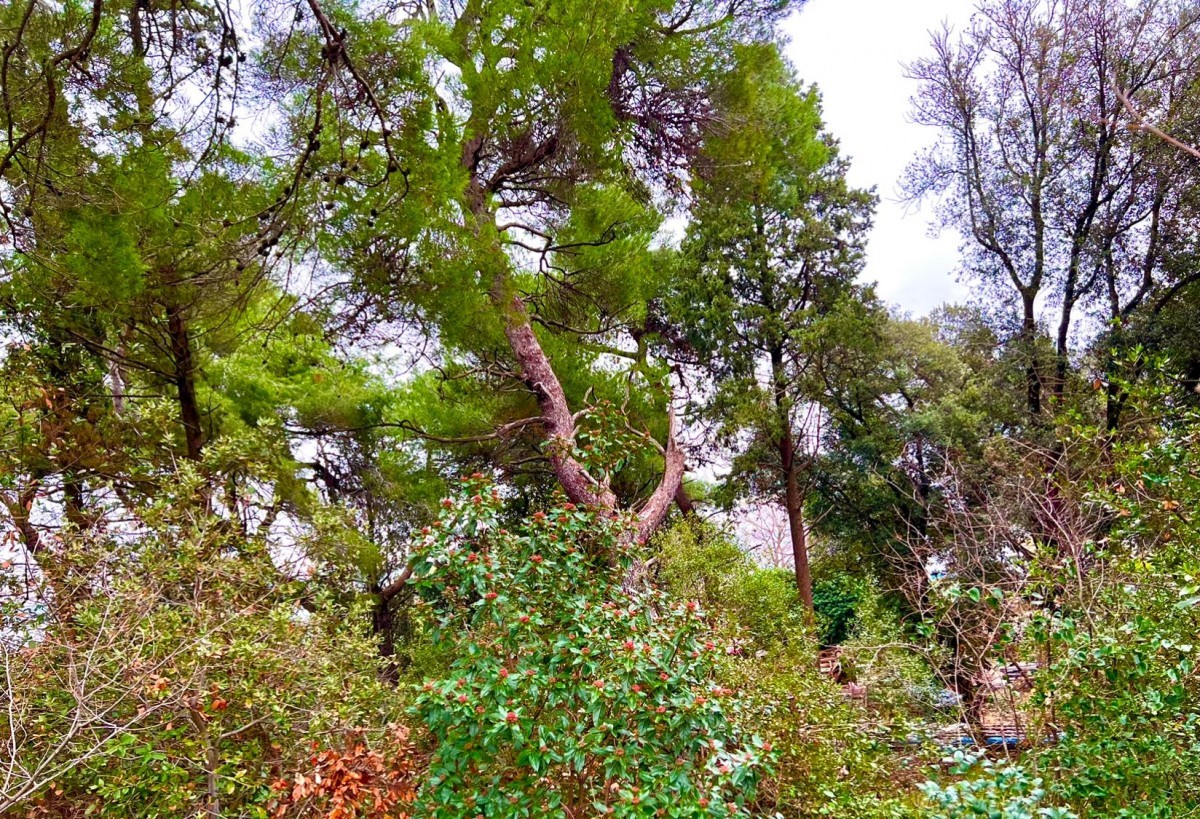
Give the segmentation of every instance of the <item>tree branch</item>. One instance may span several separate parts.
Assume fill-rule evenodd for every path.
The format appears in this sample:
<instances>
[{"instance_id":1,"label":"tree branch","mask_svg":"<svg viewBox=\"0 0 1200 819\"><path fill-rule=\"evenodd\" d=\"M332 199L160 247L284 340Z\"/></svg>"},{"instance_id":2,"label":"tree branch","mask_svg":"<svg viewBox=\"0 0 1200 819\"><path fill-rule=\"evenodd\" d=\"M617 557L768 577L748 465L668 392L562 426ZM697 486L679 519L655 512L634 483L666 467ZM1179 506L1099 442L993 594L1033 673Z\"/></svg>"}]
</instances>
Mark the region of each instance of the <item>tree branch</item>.
<instances>
[{"instance_id":1,"label":"tree branch","mask_svg":"<svg viewBox=\"0 0 1200 819\"><path fill-rule=\"evenodd\" d=\"M1131 100L1119 86L1115 86L1115 92L1124 107L1132 119L1132 127L1149 133L1195 158L1200 160L1200 149L1188 145L1155 126L1145 121L1133 105Z\"/></svg>"}]
</instances>

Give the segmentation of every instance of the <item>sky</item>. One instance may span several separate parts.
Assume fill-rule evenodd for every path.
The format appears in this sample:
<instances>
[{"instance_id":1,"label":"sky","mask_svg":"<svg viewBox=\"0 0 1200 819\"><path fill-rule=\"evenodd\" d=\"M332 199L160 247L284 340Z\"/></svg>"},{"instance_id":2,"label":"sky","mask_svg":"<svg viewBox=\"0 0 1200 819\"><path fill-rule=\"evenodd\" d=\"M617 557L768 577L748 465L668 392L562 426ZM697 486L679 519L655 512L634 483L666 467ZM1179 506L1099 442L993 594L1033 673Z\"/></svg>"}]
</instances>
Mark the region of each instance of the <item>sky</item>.
<instances>
[{"instance_id":1,"label":"sky","mask_svg":"<svg viewBox=\"0 0 1200 819\"><path fill-rule=\"evenodd\" d=\"M810 0L783 28L790 41L787 52L803 82L816 84L822 93L824 116L828 129L841 142L843 154L851 157L850 183L863 187L875 186L880 199L869 243L864 279L877 282L880 297L917 317L944 303L965 300L969 292L954 278L960 237L952 232L935 239L929 235L930 207L914 213L897 201L899 180L913 155L936 139L934 130L907 121L907 112L917 85L903 76L902 64L929 53L929 32L948 20L956 29L965 25L974 7L972 0Z\"/></svg>"}]
</instances>

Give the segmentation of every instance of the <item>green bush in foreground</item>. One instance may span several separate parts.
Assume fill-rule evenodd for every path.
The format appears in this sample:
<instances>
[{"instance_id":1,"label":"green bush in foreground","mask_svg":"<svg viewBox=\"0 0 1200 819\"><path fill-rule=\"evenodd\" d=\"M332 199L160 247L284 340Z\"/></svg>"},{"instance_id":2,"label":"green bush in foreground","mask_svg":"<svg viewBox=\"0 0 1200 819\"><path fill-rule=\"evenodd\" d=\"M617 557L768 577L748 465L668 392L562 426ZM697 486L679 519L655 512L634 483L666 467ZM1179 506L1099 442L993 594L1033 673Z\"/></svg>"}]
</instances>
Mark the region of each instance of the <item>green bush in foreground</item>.
<instances>
[{"instance_id":1,"label":"green bush in foreground","mask_svg":"<svg viewBox=\"0 0 1200 819\"><path fill-rule=\"evenodd\" d=\"M632 549L622 526L568 503L533 516L515 532L500 527L498 497L476 478L459 498L445 501L444 515L425 532L415 573L418 590L429 604L434 640L449 645L456 657L446 678L425 682L416 709L437 743L422 794L422 808L434 816L551 816L608 814L626 816L761 816L753 807L757 783L772 754L770 746L740 733L727 716L728 691L713 680L714 645L701 607L695 602L676 602L657 592L626 594L620 583Z\"/></svg>"}]
</instances>

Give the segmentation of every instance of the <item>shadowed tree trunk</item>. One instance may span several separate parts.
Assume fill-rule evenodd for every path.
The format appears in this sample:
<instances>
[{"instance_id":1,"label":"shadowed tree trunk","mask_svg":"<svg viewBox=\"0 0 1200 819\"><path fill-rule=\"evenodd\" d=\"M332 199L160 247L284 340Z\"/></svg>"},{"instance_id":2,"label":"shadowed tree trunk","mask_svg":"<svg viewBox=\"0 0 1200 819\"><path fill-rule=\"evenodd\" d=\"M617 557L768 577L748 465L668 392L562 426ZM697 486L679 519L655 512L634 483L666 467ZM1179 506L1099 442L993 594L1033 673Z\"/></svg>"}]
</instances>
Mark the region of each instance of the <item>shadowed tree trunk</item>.
<instances>
[{"instance_id":1,"label":"shadowed tree trunk","mask_svg":"<svg viewBox=\"0 0 1200 819\"><path fill-rule=\"evenodd\" d=\"M174 367L174 377L181 419L184 430L186 455L189 460L196 461L200 459L203 444L201 420L196 393L194 365L189 332L180 307L167 306L167 315L171 354Z\"/></svg>"}]
</instances>

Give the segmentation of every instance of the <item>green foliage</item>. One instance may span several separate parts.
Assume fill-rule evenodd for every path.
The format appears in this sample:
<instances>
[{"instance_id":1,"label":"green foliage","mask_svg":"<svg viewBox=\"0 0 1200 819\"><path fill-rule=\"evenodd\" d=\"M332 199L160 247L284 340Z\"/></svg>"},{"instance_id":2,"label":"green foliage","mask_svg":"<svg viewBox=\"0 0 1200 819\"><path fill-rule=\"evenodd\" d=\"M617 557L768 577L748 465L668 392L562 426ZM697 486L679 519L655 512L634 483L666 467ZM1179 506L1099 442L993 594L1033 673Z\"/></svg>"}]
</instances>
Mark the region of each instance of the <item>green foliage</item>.
<instances>
[{"instance_id":1,"label":"green foliage","mask_svg":"<svg viewBox=\"0 0 1200 819\"><path fill-rule=\"evenodd\" d=\"M1200 537L1193 511L1200 507L1199 417L1194 409L1174 404L1179 400L1170 384L1158 384L1152 376L1141 386L1130 388L1124 426L1116 443L1104 441L1114 463L1111 478L1095 485L1091 500L1110 522L1104 540L1090 544L1088 557L1109 575L1101 585L1093 573L1083 580L1094 590L1090 602L1076 599L1039 619L1039 634L1053 663L1038 685L1039 700L1059 740L1040 755L1038 763L1054 793L1088 816L1161 817L1184 815L1200 805L1200 683L1195 672L1200 568L1195 556ZM1097 436L1096 431L1083 425L1074 434Z\"/></svg>"},{"instance_id":2,"label":"green foliage","mask_svg":"<svg viewBox=\"0 0 1200 819\"><path fill-rule=\"evenodd\" d=\"M1047 793L1040 778L1033 777L1020 766L1010 763L998 763L959 751L954 754L950 774L961 778L951 784L943 786L935 782L926 782L921 789L931 803L929 810L924 814L932 819L968 819L973 816L982 819L1076 819L1076 815L1065 808L1044 806Z\"/></svg>"},{"instance_id":3,"label":"green foliage","mask_svg":"<svg viewBox=\"0 0 1200 819\"><path fill-rule=\"evenodd\" d=\"M839 571L831 576L814 578L813 599L815 613L817 617L819 639L822 645L834 645L842 643L850 636L858 621L858 609L868 591L868 580Z\"/></svg>"},{"instance_id":4,"label":"green foliage","mask_svg":"<svg viewBox=\"0 0 1200 819\"><path fill-rule=\"evenodd\" d=\"M689 519L678 522L656 540L661 562L660 575L667 589L675 596L698 599L722 622L722 628L729 631L730 637L743 641L748 652L789 646L801 650L809 651L805 615L797 597L794 580L790 573L758 568L733 540L711 526Z\"/></svg>"},{"instance_id":5,"label":"green foliage","mask_svg":"<svg viewBox=\"0 0 1200 819\"><path fill-rule=\"evenodd\" d=\"M413 803L429 816L808 816L1171 817L1200 809L1200 687L1194 663L1200 601L1200 482L1193 175L1144 129L1109 128L1126 114L1112 106L1110 67L1140 76L1138 48L1116 61L1092 46L1138 31L1169 66L1133 93L1152 112L1159 90L1185 140L1195 111L1195 17L1165 3L1087 4L989 3L954 59L919 62L923 116L996 125L979 139L949 139L915 166L917 194L948 187L948 223L970 222L968 272L1023 298L898 318L859 281L875 195L847 183L848 162L822 123L819 93L796 80L775 27L798 4L782 0L472 0L395 6L370 0L262 1L240 16L214 1L112 3L5 4L0 147L0 514L0 732L6 739L0 813L58 816L376 816ZM770 497L813 528L816 613L803 610L792 572L760 568L730 536L689 516L643 544L633 533L663 466L684 459L693 470L724 456L731 467L708 502ZM976 724L1002 695L1028 735L1018 764L971 763L931 775L939 750L918 744L951 719L928 704L952 685ZM1025 157L1028 107L1010 88L1052 92L1044 156ZM1073 355L1072 310L1111 318L1084 360ZM995 683L996 663L1038 659L1033 688ZM1047 294L1063 320L1057 349L1037 330ZM1158 390L1162 350L1176 357L1183 381ZM838 646L839 680L819 673L821 645ZM1001 19L1055 23L990 38ZM438 512L449 477L478 470ZM1034 42L1053 65L1005 56ZM1046 76L1006 84L1035 63ZM607 507L568 504L561 488Z\"/></svg>"},{"instance_id":6,"label":"green foliage","mask_svg":"<svg viewBox=\"0 0 1200 819\"><path fill-rule=\"evenodd\" d=\"M744 735L730 722L725 701L731 692L713 679L714 657L720 650L709 634L703 609L694 601L683 603L655 592L631 596L622 591L621 575L632 554L626 529L568 503L532 515L511 532L498 519L500 495L476 475L455 498L445 500L443 514L421 537L415 572L436 642L448 643L455 657L446 678L425 682L416 710L437 742L420 800L433 816L552 816L578 812L638 816L747 816L763 766L771 760L771 747Z\"/></svg>"},{"instance_id":7,"label":"green foliage","mask_svg":"<svg viewBox=\"0 0 1200 819\"><path fill-rule=\"evenodd\" d=\"M120 554L116 544L76 544L89 560L106 566L105 595L80 599L71 607L69 631L57 625L50 606L34 609L6 604L0 614L8 641L23 641L22 651L6 654L10 691L16 694L0 717L0 728L22 738L14 763L38 774L2 795L52 813L62 809L99 816L146 817L203 813L211 807L249 817L268 817L274 780L306 768L309 747L345 739L372 744L386 733L386 726L403 713L403 694L383 683L379 657L360 605L345 609L324 595L310 600L305 610L296 584L279 583L274 566L249 543L239 544L256 558L222 547L219 538L186 522L196 481L184 474L178 488L142 513L152 529L141 538L137 558Z\"/></svg>"},{"instance_id":8,"label":"green foliage","mask_svg":"<svg viewBox=\"0 0 1200 819\"><path fill-rule=\"evenodd\" d=\"M825 400L820 343L826 318L842 302L871 297L854 281L863 264L863 245L874 202L872 193L851 188L846 180L847 162L838 156L835 141L824 131L816 91L802 88L777 50L752 43L734 50L739 69L731 73L717 95L722 124L707 139L698 162L688 229L682 247L682 272L671 280L665 303L713 386L699 410L716 430L717 443L731 454L733 469L724 484L723 500L730 504L747 495L782 500L788 484L808 488L815 444L811 408Z\"/></svg>"},{"instance_id":9,"label":"green foliage","mask_svg":"<svg viewBox=\"0 0 1200 819\"><path fill-rule=\"evenodd\" d=\"M1174 601L1156 601L1155 616L1143 616L1098 633L1078 632L1076 623L1064 617L1053 621L1052 650L1060 654L1043 685L1043 701L1060 733L1057 746L1041 755L1039 764L1051 779L1053 793L1091 815L1123 817L1171 817L1196 808L1200 771L1200 710L1195 706L1200 696L1195 683L1194 637L1196 625L1194 616L1171 616L1170 609Z\"/></svg>"},{"instance_id":10,"label":"green foliage","mask_svg":"<svg viewBox=\"0 0 1200 819\"><path fill-rule=\"evenodd\" d=\"M892 710L869 713L847 699L839 685L818 673L815 645L791 573L757 567L731 539L706 524L683 519L658 537L662 577L672 594L699 597L710 612L719 641L727 646L717 668L720 681L740 694L740 720L770 741L778 754L777 774L763 785L764 799L786 816L824 816L899 817L914 816L910 798L896 793L916 784L914 777L924 763L920 747L896 754L892 743L905 741L908 723ZM865 605L863 622L872 638L879 636L875 623L887 620ZM895 664L890 652L871 672L881 677Z\"/></svg>"}]
</instances>

